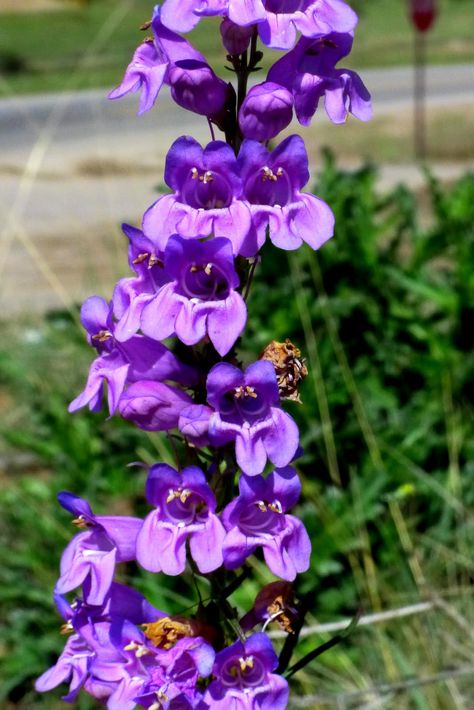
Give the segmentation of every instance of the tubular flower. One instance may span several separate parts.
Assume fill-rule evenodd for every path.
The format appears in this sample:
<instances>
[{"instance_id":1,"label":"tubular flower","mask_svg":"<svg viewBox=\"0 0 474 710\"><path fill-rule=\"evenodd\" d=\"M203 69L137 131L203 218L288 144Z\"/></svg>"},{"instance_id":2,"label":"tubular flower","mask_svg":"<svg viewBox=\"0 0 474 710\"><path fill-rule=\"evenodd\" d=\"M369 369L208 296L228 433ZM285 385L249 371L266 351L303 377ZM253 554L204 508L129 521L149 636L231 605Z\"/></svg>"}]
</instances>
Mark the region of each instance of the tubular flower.
<instances>
[{"instance_id":1,"label":"tubular flower","mask_svg":"<svg viewBox=\"0 0 474 710\"><path fill-rule=\"evenodd\" d=\"M308 126L318 107L320 99L324 97L326 113L333 123L344 123L349 112L362 121L368 121L372 116L370 94L357 73L348 69L335 69L336 63L350 52L353 40L353 33L332 33L327 36L315 39L301 38L296 47L273 65L268 74L268 80L277 82L293 93L297 118L302 125Z\"/></svg>"},{"instance_id":2,"label":"tubular flower","mask_svg":"<svg viewBox=\"0 0 474 710\"><path fill-rule=\"evenodd\" d=\"M60 568L60 577L56 584L55 593L61 595L73 590L84 584L85 603L96 606L103 604L111 588L116 563L135 560L135 546L137 535L141 526L141 520L133 517L117 516L95 516L86 501L68 492L61 492L58 497L60 504L76 516L73 522L85 531L76 535L63 552Z\"/></svg>"},{"instance_id":3,"label":"tubular flower","mask_svg":"<svg viewBox=\"0 0 474 710\"><path fill-rule=\"evenodd\" d=\"M271 241L280 248L290 250L298 248L304 241L314 249L321 247L333 234L334 218L332 211L324 201L311 194L300 191L309 180L308 159L304 143L300 136L294 135L284 140L271 152L257 141L245 140L239 152L238 163L243 182L243 196L250 208L252 216L252 231L247 243L255 252L263 246L268 228Z\"/></svg>"},{"instance_id":4,"label":"tubular flower","mask_svg":"<svg viewBox=\"0 0 474 710\"><path fill-rule=\"evenodd\" d=\"M153 36L138 47L120 85L109 94L110 99L120 98L129 93L141 91L139 115L149 110L154 104L163 84L169 84L173 98L177 104L186 109L208 117L218 116L224 108L229 90L228 84L215 75L203 56L192 45L177 34L169 30L162 23L158 5L155 9L152 22Z\"/></svg>"},{"instance_id":5,"label":"tubular flower","mask_svg":"<svg viewBox=\"0 0 474 710\"><path fill-rule=\"evenodd\" d=\"M240 281L235 270L231 241L219 237L204 243L175 236L169 239L164 254L164 271L169 282L160 288L157 293L144 308L141 317L141 328L144 334L156 340L162 340L174 334L187 345L192 345L200 341L207 334L220 356L225 355L233 345L245 326L247 312L244 300L236 290Z\"/></svg>"},{"instance_id":6,"label":"tubular flower","mask_svg":"<svg viewBox=\"0 0 474 710\"><path fill-rule=\"evenodd\" d=\"M87 332L89 341L97 350L98 356L91 365L86 386L82 393L71 402L68 411L73 412L87 405L93 411L101 410L104 382L108 384L108 398L109 412L113 414L127 385L146 379L151 380L158 385L163 380L171 379L185 385L195 384L197 380L197 373L195 369L182 363L162 344L140 335L134 336L121 344L115 337L115 324L113 318L113 304L108 305L104 300L96 295L86 300L81 309L81 321Z\"/></svg>"},{"instance_id":7,"label":"tubular flower","mask_svg":"<svg viewBox=\"0 0 474 710\"><path fill-rule=\"evenodd\" d=\"M195 139L189 136L182 136L174 142L167 155L165 169L165 180L169 187L174 190L174 194L161 197L146 211L143 220L143 232L164 251L169 237L174 234L187 238L196 238L210 236L227 236L232 242L234 255L239 253L250 229L251 219L249 209L240 199L242 186L237 167L237 162L232 148L224 142L214 140L203 149Z\"/></svg>"},{"instance_id":8,"label":"tubular flower","mask_svg":"<svg viewBox=\"0 0 474 710\"><path fill-rule=\"evenodd\" d=\"M239 0L165 0L162 10L162 20L165 25L176 32L187 32L194 28L203 16L214 15L227 15L232 22L242 27L257 24L260 40L272 49L290 49L295 45L297 30L305 37L315 37L325 35L332 31L343 32L352 31L357 23L357 15L343 0L247 0L243 2Z\"/></svg>"},{"instance_id":9,"label":"tubular flower","mask_svg":"<svg viewBox=\"0 0 474 710\"><path fill-rule=\"evenodd\" d=\"M258 547L262 547L266 563L273 574L289 581L294 580L297 574L308 570L311 545L308 535L302 523L296 517L284 514L297 502L301 489L297 473L290 467L272 472L267 478L241 476L239 483L240 495L226 507L223 513L223 520L227 533L223 546L224 565L231 569L241 566L247 557L254 553Z\"/></svg>"},{"instance_id":10,"label":"tubular flower","mask_svg":"<svg viewBox=\"0 0 474 710\"><path fill-rule=\"evenodd\" d=\"M225 532L221 522L215 514L216 504L215 496L207 483L203 472L195 466L187 467L180 473L164 463L151 467L147 482L147 501L156 508L146 518L140 530L137 541L137 559L144 568L153 572L161 571L169 575L178 575L184 571L186 562L186 542L188 538L191 555L202 573L209 573L222 565L222 544Z\"/></svg>"},{"instance_id":11,"label":"tubular flower","mask_svg":"<svg viewBox=\"0 0 474 710\"><path fill-rule=\"evenodd\" d=\"M237 463L245 474L252 476L262 473L268 457L277 467L284 467L293 459L298 447L298 429L293 419L281 409L275 371L270 362L260 361L250 365L245 372L227 363L219 363L212 368L207 378L207 388L208 402L215 410L209 421L209 438L212 444L219 446L235 441L235 447Z\"/></svg>"},{"instance_id":12,"label":"tubular flower","mask_svg":"<svg viewBox=\"0 0 474 710\"><path fill-rule=\"evenodd\" d=\"M217 654L212 672L215 678L206 691L204 699L213 710L226 710L231 707L241 710L284 710L287 706L289 693L287 681L281 676L272 672L278 667L278 658L267 636L263 633L255 633L244 642L239 641L221 651Z\"/></svg>"},{"instance_id":13,"label":"tubular flower","mask_svg":"<svg viewBox=\"0 0 474 710\"><path fill-rule=\"evenodd\" d=\"M149 431L168 431L177 427L181 413L185 409L192 405L192 400L190 396L181 390L163 383L149 380L142 380L134 383L123 393L119 401L118 408L120 414L123 418L133 422L142 429Z\"/></svg>"}]
</instances>

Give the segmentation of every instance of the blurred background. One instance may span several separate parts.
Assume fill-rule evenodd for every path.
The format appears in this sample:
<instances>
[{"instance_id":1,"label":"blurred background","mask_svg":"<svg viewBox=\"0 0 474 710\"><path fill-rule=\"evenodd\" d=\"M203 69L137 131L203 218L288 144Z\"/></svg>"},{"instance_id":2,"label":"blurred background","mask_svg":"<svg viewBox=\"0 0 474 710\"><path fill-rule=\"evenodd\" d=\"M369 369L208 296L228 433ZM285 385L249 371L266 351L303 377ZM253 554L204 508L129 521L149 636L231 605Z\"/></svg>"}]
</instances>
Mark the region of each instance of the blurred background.
<instances>
[{"instance_id":1,"label":"blurred background","mask_svg":"<svg viewBox=\"0 0 474 710\"><path fill-rule=\"evenodd\" d=\"M388 617L360 627L298 675L292 706L330 709L375 708L436 710L472 708L474 669L472 519L473 487L472 390L474 159L473 107L474 9L470 0L439 0L435 24L417 41L405 0L352 0L361 17L352 55L341 64L358 70L374 97L374 121L331 125L321 109L309 129L292 126L308 142L315 192L331 204L337 219L336 237L317 254L305 249L292 254L266 248L250 297L251 317L240 351L244 360L255 359L269 341L290 338L304 351L310 373L302 388L303 405L287 404L302 430L304 494L298 511L313 539L312 569L299 582L300 591L315 598L307 622L312 628L297 650L296 659L332 636L318 625L351 618L359 608L366 615L388 612ZM151 113L136 119L137 99L108 102L105 94L118 83L135 47L144 38L138 28L150 15L152 0L0 0L0 555L0 706L25 710L65 707L58 692L41 698L32 691L32 680L54 661L64 642L51 598L61 551L71 536L68 515L55 503L58 490L69 489L89 499L97 512L144 515L144 471L125 467L131 461L174 461L165 439L99 414L67 414L67 404L82 388L92 356L78 322L78 303L93 292L109 298L115 280L128 273L121 221L139 225L142 213L163 189L164 157L173 139L187 132L207 142L207 122L173 106L165 90ZM158 579L129 565L122 572L160 607L176 614L198 601L188 579ZM425 156L416 155L414 139L414 42L426 44ZM218 45L217 21L202 22L190 38L208 56L217 72L231 79ZM263 563L255 559L255 582L244 584L231 601L246 612L260 586L271 579ZM85 696L76 705L82 710L95 707Z\"/></svg>"}]
</instances>

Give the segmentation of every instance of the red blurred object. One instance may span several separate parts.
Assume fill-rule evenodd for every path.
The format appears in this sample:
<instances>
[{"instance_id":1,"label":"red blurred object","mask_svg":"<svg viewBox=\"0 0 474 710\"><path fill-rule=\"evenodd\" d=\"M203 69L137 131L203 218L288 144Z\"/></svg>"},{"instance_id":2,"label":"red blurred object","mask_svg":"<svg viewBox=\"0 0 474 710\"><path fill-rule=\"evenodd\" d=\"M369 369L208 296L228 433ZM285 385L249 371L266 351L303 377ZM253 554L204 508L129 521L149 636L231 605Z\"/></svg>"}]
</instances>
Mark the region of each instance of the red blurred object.
<instances>
[{"instance_id":1,"label":"red blurred object","mask_svg":"<svg viewBox=\"0 0 474 710\"><path fill-rule=\"evenodd\" d=\"M414 25L419 32L425 32L431 28L437 16L437 7L436 0L410 0L410 14Z\"/></svg>"}]
</instances>

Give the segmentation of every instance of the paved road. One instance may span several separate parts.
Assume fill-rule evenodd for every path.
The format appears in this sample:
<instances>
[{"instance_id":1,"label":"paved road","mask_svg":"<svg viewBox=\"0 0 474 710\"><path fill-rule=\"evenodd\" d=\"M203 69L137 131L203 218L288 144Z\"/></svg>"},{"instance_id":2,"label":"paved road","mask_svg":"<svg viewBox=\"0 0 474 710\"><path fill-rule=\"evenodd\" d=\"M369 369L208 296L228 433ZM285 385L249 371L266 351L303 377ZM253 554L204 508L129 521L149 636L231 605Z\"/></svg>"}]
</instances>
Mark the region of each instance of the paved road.
<instances>
[{"instance_id":1,"label":"paved road","mask_svg":"<svg viewBox=\"0 0 474 710\"><path fill-rule=\"evenodd\" d=\"M174 106L165 91L155 110L139 118L135 117L136 99L108 102L102 90L71 94L25 97L0 100L0 300L13 312L39 310L75 301L94 290L106 291L125 266L123 245L116 226L122 219L136 221L154 198L153 186L161 180L164 156L174 138L189 132L202 142L208 140L209 134L206 121ZM411 104L412 76L409 68L363 71L364 79L372 91L376 115L408 108ZM428 72L428 91L430 105L465 103L472 97L473 66L431 67ZM381 175L388 184L403 179L418 179L417 170L386 167ZM457 173L446 165L444 174L448 178Z\"/></svg>"}]
</instances>

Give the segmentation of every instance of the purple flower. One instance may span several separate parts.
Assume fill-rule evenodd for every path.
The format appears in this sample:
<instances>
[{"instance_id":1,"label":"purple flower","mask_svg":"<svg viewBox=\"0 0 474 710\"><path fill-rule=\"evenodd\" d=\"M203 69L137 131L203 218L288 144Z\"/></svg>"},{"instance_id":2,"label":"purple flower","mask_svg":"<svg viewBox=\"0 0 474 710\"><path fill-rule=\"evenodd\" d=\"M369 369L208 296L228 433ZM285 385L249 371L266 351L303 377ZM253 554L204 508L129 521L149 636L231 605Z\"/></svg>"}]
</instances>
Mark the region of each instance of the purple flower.
<instances>
[{"instance_id":1,"label":"purple flower","mask_svg":"<svg viewBox=\"0 0 474 710\"><path fill-rule=\"evenodd\" d=\"M93 296L86 300L81 309L81 320L88 333L88 339L98 352L98 356L92 363L85 389L69 406L69 411L73 412L87 405L93 412L101 409L104 383L108 384L108 402L110 414L114 413L124 390L127 384L145 380L158 380L157 384L166 379L172 379L184 385L194 385L197 381L197 373L195 369L183 364L162 344L143 336L134 336L122 344L115 339L115 324L113 320L113 304L108 305L101 297Z\"/></svg>"},{"instance_id":2,"label":"purple flower","mask_svg":"<svg viewBox=\"0 0 474 710\"><path fill-rule=\"evenodd\" d=\"M278 667L278 658L267 636L263 633L255 633L244 642L238 641L217 654L212 673L216 677L206 691L204 699L213 710L227 710L231 707L241 710L283 710L287 707L289 692L287 681L281 676L272 672Z\"/></svg>"},{"instance_id":3,"label":"purple flower","mask_svg":"<svg viewBox=\"0 0 474 710\"><path fill-rule=\"evenodd\" d=\"M165 180L175 194L160 197L146 212L143 219L143 231L161 250L165 249L168 238L174 234L189 238L207 237L212 234L216 236L227 236L232 242L234 255L239 252L250 229L251 219L248 207L239 199L241 194L241 181L237 168L237 162L232 148L224 142L214 141L208 144L204 150L195 139L189 136L182 136L175 141L168 152L165 169Z\"/></svg>"},{"instance_id":4,"label":"purple flower","mask_svg":"<svg viewBox=\"0 0 474 710\"><path fill-rule=\"evenodd\" d=\"M215 75L203 56L188 42L164 26L160 18L160 9L157 5L154 12L152 24L154 37L152 41L145 41L135 52L132 61L127 68L122 83L108 95L110 99L120 98L129 93L142 90L140 102L139 115L149 110L155 102L163 83L170 84L172 97L178 105L186 109L205 116L218 116L224 108L229 90L228 84Z\"/></svg>"},{"instance_id":5,"label":"purple flower","mask_svg":"<svg viewBox=\"0 0 474 710\"><path fill-rule=\"evenodd\" d=\"M185 710L198 707L207 708L202 702L202 695L198 690L197 685L199 677L206 677L210 675L215 658L215 654L211 646L199 638L181 638L171 649L164 651L159 651L156 659L158 663L150 670L150 678L142 688L139 695L135 698L137 703L151 710L158 707L164 710Z\"/></svg>"},{"instance_id":6,"label":"purple flower","mask_svg":"<svg viewBox=\"0 0 474 710\"><path fill-rule=\"evenodd\" d=\"M291 123L293 112L293 98L291 92L277 83L267 81L251 88L242 104L239 114L239 125L244 137L260 141L266 141L274 137Z\"/></svg>"},{"instance_id":7,"label":"purple flower","mask_svg":"<svg viewBox=\"0 0 474 710\"><path fill-rule=\"evenodd\" d=\"M113 301L113 313L118 322L115 324L114 335L118 341L126 341L139 330L141 313L145 304L154 297L156 292L167 280L164 273L163 255L151 240L144 235L142 231L124 223L122 228L129 241L128 258L130 268L135 272L135 276L121 279L117 284L114 290Z\"/></svg>"},{"instance_id":8,"label":"purple flower","mask_svg":"<svg viewBox=\"0 0 474 710\"><path fill-rule=\"evenodd\" d=\"M165 25L177 32L187 32L194 28L203 16L212 15L227 15L231 21L238 25L245 26L257 24L260 37L263 43L274 49L290 49L295 44L297 31L308 37L321 36L333 31L342 32L352 31L357 23L357 15L343 0L244 0L170 0L165 0L162 10L162 20Z\"/></svg>"},{"instance_id":9,"label":"purple flower","mask_svg":"<svg viewBox=\"0 0 474 710\"><path fill-rule=\"evenodd\" d=\"M86 643L78 634L74 634L68 639L64 648L55 665L49 669L38 678L35 683L35 688L37 692L46 692L56 687L64 682L70 682L69 693L62 698L67 702L73 702L84 683L88 675L89 669L91 662L94 657L94 652L90 649Z\"/></svg>"},{"instance_id":10,"label":"purple flower","mask_svg":"<svg viewBox=\"0 0 474 710\"><path fill-rule=\"evenodd\" d=\"M277 82L293 93L296 115L301 124L308 126L318 107L319 101L324 96L326 112L333 123L344 123L349 112L363 121L370 120L372 113L370 95L358 74L348 69L335 69L336 63L350 52L353 39L352 33L331 33L325 37L314 39L302 38L293 50L276 62L268 73L268 80Z\"/></svg>"},{"instance_id":11,"label":"purple flower","mask_svg":"<svg viewBox=\"0 0 474 710\"><path fill-rule=\"evenodd\" d=\"M254 28L250 26L243 27L236 24L226 17L222 21L220 27L222 42L224 47L230 55L239 55L246 51L249 46L253 34Z\"/></svg>"},{"instance_id":12,"label":"purple flower","mask_svg":"<svg viewBox=\"0 0 474 710\"><path fill-rule=\"evenodd\" d=\"M243 196L250 206L253 226L251 236L246 242L257 252L264 243L268 227L271 241L278 247L288 250L297 249L304 241L314 249L321 247L333 234L334 218L332 211L324 201L311 194L299 192L309 180L308 159L303 139L296 134L285 139L271 152L256 141L246 140L241 146L238 161L243 183Z\"/></svg>"},{"instance_id":13,"label":"purple flower","mask_svg":"<svg viewBox=\"0 0 474 710\"><path fill-rule=\"evenodd\" d=\"M142 522L139 518L119 516L95 516L86 501L68 492L61 492L58 497L60 504L75 515L75 523L87 531L77 534L63 552L60 567L60 577L56 585L55 593L61 595L78 588L81 584L86 583L84 600L91 605L102 605L111 587L116 563L135 560L135 543Z\"/></svg>"},{"instance_id":14,"label":"purple flower","mask_svg":"<svg viewBox=\"0 0 474 710\"><path fill-rule=\"evenodd\" d=\"M125 419L132 421L140 428L149 431L168 431L177 427L181 411L192 404L192 398L183 391L160 382L148 380L142 380L132 384L122 395L119 401L118 408L120 415Z\"/></svg>"},{"instance_id":15,"label":"purple flower","mask_svg":"<svg viewBox=\"0 0 474 710\"><path fill-rule=\"evenodd\" d=\"M207 388L208 402L216 410L209 420L209 437L212 444L219 446L235 441L236 461L244 473L251 476L261 474L268 458L278 467L286 466L293 458L298 447L298 429L293 419L281 409L277 381L273 365L267 361L259 361L250 365L245 372L227 363L219 363L212 368L207 379Z\"/></svg>"},{"instance_id":16,"label":"purple flower","mask_svg":"<svg viewBox=\"0 0 474 710\"><path fill-rule=\"evenodd\" d=\"M223 356L228 352L243 330L246 320L246 306L241 295L235 290L240 282L235 270L231 242L224 238L218 238L202 243L195 240L187 240L174 235L168 241L164 255L164 270L169 281L143 309L141 319L141 327L144 334L156 340L162 340L174 334L188 346L198 342L207 334L219 354Z\"/></svg>"},{"instance_id":17,"label":"purple flower","mask_svg":"<svg viewBox=\"0 0 474 710\"><path fill-rule=\"evenodd\" d=\"M210 418L214 411L212 408L202 404L193 404L181 411L178 424L178 427L182 434L196 447L204 447L210 444L208 434Z\"/></svg>"},{"instance_id":18,"label":"purple flower","mask_svg":"<svg viewBox=\"0 0 474 710\"><path fill-rule=\"evenodd\" d=\"M242 565L247 557L254 553L258 547L262 547L266 563L273 574L289 581L294 580L297 574L308 570L311 547L311 543L303 524L294 516L285 514L298 500L302 488L295 470L288 467L273 472L265 479L261 476L248 477L242 475L239 482L240 495L226 507L223 513L223 522L227 532L223 547L224 565L231 570Z\"/></svg>"},{"instance_id":19,"label":"purple flower","mask_svg":"<svg viewBox=\"0 0 474 710\"><path fill-rule=\"evenodd\" d=\"M184 571L186 563L186 542L188 538L191 555L202 573L208 573L222 565L222 543L225 533L223 526L215 514L216 504L215 496L206 481L204 473L198 468L194 466L186 468L180 473L165 464L157 464L151 468L147 481L146 493L148 502L157 507L146 517L137 539L137 559L144 568L153 572L163 571L166 575L178 575Z\"/></svg>"}]
</instances>

